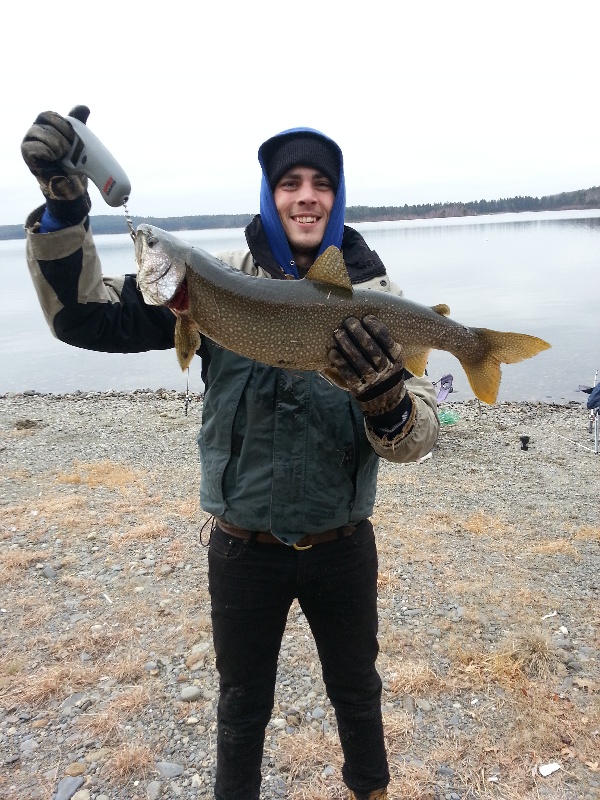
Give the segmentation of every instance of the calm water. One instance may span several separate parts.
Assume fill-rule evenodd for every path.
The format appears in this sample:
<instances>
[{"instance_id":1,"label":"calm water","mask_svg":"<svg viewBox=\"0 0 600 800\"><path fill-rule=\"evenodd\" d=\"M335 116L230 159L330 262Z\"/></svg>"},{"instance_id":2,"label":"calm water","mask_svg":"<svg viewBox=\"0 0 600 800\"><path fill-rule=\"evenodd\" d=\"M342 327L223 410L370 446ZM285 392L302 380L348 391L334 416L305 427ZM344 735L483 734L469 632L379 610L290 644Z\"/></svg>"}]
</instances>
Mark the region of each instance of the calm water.
<instances>
[{"instance_id":1,"label":"calm water","mask_svg":"<svg viewBox=\"0 0 600 800\"><path fill-rule=\"evenodd\" d=\"M403 288L406 297L427 305L448 303L454 319L468 325L531 333L550 341L553 348L521 364L504 366L499 400L585 400L577 385L592 382L600 363L600 211L515 214L461 219L360 224L356 226L382 258L392 279ZM0 242L0 392L32 390L61 393L77 390L185 389L186 379L179 369L173 351L126 355L95 353L74 348L55 340L48 331L25 265L24 241ZM97 242L106 275L135 271L133 247L128 234L97 236ZM212 253L246 245L242 229L229 231L195 231L180 236ZM463 400L473 396L457 359L445 353L433 352L428 369L433 381L446 372L454 374L455 400ZM198 359L191 366L190 390L202 390Z\"/></svg>"}]
</instances>

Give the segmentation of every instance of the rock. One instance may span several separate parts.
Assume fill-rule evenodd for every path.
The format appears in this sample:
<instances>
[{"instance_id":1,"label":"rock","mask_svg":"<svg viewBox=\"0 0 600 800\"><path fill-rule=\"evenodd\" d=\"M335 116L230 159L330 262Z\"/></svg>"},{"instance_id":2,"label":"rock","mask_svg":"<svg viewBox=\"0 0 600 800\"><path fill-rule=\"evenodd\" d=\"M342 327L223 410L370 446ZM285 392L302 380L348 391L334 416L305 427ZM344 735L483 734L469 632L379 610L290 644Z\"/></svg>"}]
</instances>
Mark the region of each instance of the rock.
<instances>
[{"instance_id":1,"label":"rock","mask_svg":"<svg viewBox=\"0 0 600 800\"><path fill-rule=\"evenodd\" d=\"M177 777L184 773L184 767L178 764L173 762L160 761L156 763L156 768L163 777L168 779Z\"/></svg>"},{"instance_id":2,"label":"rock","mask_svg":"<svg viewBox=\"0 0 600 800\"><path fill-rule=\"evenodd\" d=\"M64 771L65 775L70 776L76 776L83 775L86 771L87 768L86 765L80 762L73 762L66 767Z\"/></svg>"},{"instance_id":3,"label":"rock","mask_svg":"<svg viewBox=\"0 0 600 800\"><path fill-rule=\"evenodd\" d=\"M20 743L19 748L22 756L26 758L30 757L38 748L39 746L38 742L32 738L30 739L26 739Z\"/></svg>"},{"instance_id":4,"label":"rock","mask_svg":"<svg viewBox=\"0 0 600 800\"><path fill-rule=\"evenodd\" d=\"M162 793L162 784L158 781L151 781L148 785L146 790L147 794L147 800L158 800Z\"/></svg>"},{"instance_id":5,"label":"rock","mask_svg":"<svg viewBox=\"0 0 600 800\"><path fill-rule=\"evenodd\" d=\"M408 714L414 714L416 709L415 700L409 695L405 695L402 701L402 706Z\"/></svg>"},{"instance_id":6,"label":"rock","mask_svg":"<svg viewBox=\"0 0 600 800\"><path fill-rule=\"evenodd\" d=\"M91 800L91 795L90 790L86 789L81 789L74 794L72 800Z\"/></svg>"},{"instance_id":7,"label":"rock","mask_svg":"<svg viewBox=\"0 0 600 800\"><path fill-rule=\"evenodd\" d=\"M202 697L203 695L203 691L201 687L195 686L185 686L181 691L180 695L180 699L185 702L192 702Z\"/></svg>"},{"instance_id":8,"label":"rock","mask_svg":"<svg viewBox=\"0 0 600 800\"><path fill-rule=\"evenodd\" d=\"M51 565L47 564L42 568L42 574L47 578L52 580L57 578L57 574L54 568Z\"/></svg>"},{"instance_id":9,"label":"rock","mask_svg":"<svg viewBox=\"0 0 600 800\"><path fill-rule=\"evenodd\" d=\"M75 777L67 776L59 782L54 800L70 800L82 785L85 780L81 777Z\"/></svg>"},{"instance_id":10,"label":"rock","mask_svg":"<svg viewBox=\"0 0 600 800\"><path fill-rule=\"evenodd\" d=\"M113 751L112 748L105 748L107 747L92 751L88 753L84 756L84 761L87 763L98 763L106 761L109 758Z\"/></svg>"},{"instance_id":11,"label":"rock","mask_svg":"<svg viewBox=\"0 0 600 800\"><path fill-rule=\"evenodd\" d=\"M423 711L428 712L432 710L432 705L426 700L421 698L417 698L415 702L418 708Z\"/></svg>"}]
</instances>

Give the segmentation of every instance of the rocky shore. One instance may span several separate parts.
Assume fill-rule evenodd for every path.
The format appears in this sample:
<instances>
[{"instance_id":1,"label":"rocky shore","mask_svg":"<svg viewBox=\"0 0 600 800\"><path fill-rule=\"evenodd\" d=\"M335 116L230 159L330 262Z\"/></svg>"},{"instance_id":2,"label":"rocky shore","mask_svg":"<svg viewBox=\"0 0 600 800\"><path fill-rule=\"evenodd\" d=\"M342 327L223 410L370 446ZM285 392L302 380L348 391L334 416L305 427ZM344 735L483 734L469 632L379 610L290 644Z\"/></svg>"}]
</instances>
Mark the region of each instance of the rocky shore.
<instances>
[{"instance_id":1,"label":"rocky shore","mask_svg":"<svg viewBox=\"0 0 600 800\"><path fill-rule=\"evenodd\" d=\"M0 797L4 800L184 800L211 797L215 749L215 714L218 684L211 641L206 549L211 523L197 505L199 470L196 442L202 399L194 395L188 405L176 392L21 394L0 396ZM544 798L598 800L600 791L600 456L595 455L584 404L502 403L490 408L475 402L444 403L441 436L431 456L413 465L381 464L375 521L380 557L380 670L384 684L383 705L392 775L390 799ZM333 713L326 697L313 641L300 608L293 606L283 642L274 712L267 734L263 766L265 800L345 798Z\"/></svg>"}]
</instances>

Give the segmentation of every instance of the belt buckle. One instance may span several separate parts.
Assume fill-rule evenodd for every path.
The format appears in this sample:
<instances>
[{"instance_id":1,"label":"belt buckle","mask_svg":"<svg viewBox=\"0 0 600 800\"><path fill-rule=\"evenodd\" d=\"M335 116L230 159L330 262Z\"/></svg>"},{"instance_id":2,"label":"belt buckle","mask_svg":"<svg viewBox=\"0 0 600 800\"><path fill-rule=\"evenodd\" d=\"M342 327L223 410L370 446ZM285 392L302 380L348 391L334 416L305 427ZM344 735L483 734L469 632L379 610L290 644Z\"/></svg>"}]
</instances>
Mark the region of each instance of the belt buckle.
<instances>
[{"instance_id":1,"label":"belt buckle","mask_svg":"<svg viewBox=\"0 0 600 800\"><path fill-rule=\"evenodd\" d=\"M292 544L293 548L299 551L302 551L310 549L314 546L311 544L304 546L299 545L298 543L296 543Z\"/></svg>"}]
</instances>

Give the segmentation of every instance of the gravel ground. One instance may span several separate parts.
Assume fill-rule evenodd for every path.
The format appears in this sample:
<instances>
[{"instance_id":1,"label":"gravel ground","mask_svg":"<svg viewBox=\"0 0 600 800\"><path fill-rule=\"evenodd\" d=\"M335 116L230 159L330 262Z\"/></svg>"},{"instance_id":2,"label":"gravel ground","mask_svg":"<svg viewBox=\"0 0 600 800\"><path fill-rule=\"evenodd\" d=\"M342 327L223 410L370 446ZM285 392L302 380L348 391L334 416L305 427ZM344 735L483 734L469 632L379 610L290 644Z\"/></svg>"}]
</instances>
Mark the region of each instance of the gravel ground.
<instances>
[{"instance_id":1,"label":"gravel ground","mask_svg":"<svg viewBox=\"0 0 600 800\"><path fill-rule=\"evenodd\" d=\"M199 470L195 440L202 399L194 396L186 416L181 395L159 392L52 395L29 393L0 397L0 622L0 798L122 800L210 797L214 766L217 683L211 640L205 550L199 532L207 517L196 506ZM506 402L490 408L469 402L443 404L446 421L432 456L411 466L382 463L375 520L380 556L380 670L384 683L383 705L392 774L390 797L460 800L466 797L600 799L600 457L593 454L585 407ZM283 644L275 705L264 754L264 798L344 798L334 718L322 684L316 652L300 608L293 606Z\"/></svg>"}]
</instances>

